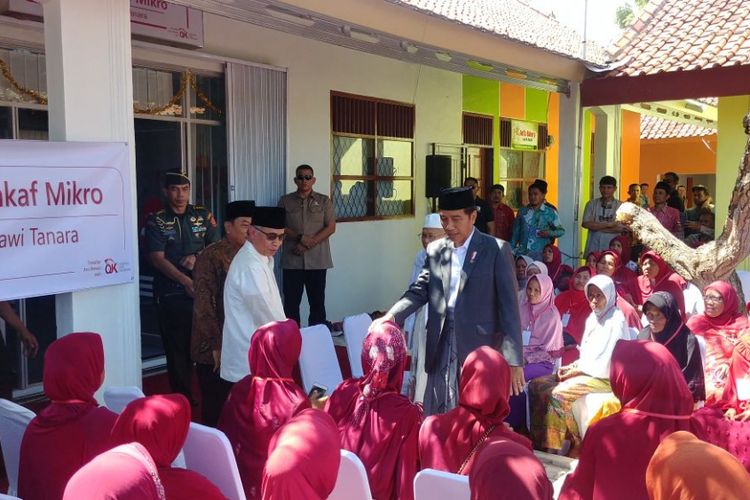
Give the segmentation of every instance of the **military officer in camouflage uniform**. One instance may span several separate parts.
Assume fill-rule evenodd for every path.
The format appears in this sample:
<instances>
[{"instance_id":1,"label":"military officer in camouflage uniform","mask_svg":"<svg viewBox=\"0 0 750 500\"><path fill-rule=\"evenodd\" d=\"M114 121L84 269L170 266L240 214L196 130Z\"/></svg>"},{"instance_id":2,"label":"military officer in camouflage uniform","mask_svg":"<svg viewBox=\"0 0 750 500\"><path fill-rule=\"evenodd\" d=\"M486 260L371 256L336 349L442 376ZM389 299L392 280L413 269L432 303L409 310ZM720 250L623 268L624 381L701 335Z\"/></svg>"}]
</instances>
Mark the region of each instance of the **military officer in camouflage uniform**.
<instances>
[{"instance_id":1,"label":"military officer in camouflage uniform","mask_svg":"<svg viewBox=\"0 0 750 500\"><path fill-rule=\"evenodd\" d=\"M166 354L168 374L172 391L182 393L194 403L191 392L192 368L190 352L193 300L194 291L192 273L197 256L205 247L219 239L216 220L207 208L188 204L190 193L190 179L181 172L169 172L165 175L164 190L167 208L149 215L146 224L146 237L149 261L155 269L154 292L157 303L160 331Z\"/></svg>"}]
</instances>

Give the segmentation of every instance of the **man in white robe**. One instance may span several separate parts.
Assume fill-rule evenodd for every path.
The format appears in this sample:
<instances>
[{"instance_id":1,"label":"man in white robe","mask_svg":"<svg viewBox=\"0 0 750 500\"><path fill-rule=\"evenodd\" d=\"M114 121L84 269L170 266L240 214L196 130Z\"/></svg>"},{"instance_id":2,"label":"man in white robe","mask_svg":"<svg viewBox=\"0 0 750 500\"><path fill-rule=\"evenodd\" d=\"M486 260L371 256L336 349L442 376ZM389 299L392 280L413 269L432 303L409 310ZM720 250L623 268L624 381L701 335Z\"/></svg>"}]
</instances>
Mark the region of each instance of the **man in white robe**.
<instances>
[{"instance_id":1,"label":"man in white robe","mask_svg":"<svg viewBox=\"0 0 750 500\"><path fill-rule=\"evenodd\" d=\"M248 353L252 336L259 327L268 323L286 319L279 290L274 273L274 256L281 247L285 232L285 215L283 207L256 207L253 211L253 224L248 231L248 239L233 259L228 271L224 291L224 304L225 316L221 357L221 377L233 384L249 374Z\"/></svg>"},{"instance_id":2,"label":"man in white robe","mask_svg":"<svg viewBox=\"0 0 750 500\"><path fill-rule=\"evenodd\" d=\"M409 397L414 401L422 402L426 385L427 374L424 368L424 363L426 344L427 307L424 306L407 318L404 324L404 331L407 336L411 359L411 379L409 383ZM411 277L409 283L413 283L417 278L423 267L427 256L426 248L431 242L444 237L445 232L440 221L439 213L432 213L425 216L424 222L420 236L422 247L416 254Z\"/></svg>"}]
</instances>

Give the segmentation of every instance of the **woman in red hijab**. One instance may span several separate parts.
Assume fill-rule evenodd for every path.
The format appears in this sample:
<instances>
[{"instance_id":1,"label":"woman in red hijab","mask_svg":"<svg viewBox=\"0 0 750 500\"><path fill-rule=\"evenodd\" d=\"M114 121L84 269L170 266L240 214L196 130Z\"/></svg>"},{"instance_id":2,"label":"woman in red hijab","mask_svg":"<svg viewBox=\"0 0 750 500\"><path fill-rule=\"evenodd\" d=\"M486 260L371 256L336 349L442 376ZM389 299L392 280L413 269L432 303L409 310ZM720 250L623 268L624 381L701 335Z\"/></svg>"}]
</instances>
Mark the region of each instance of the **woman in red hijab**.
<instances>
[{"instance_id":1,"label":"woman in red hijab","mask_svg":"<svg viewBox=\"0 0 750 500\"><path fill-rule=\"evenodd\" d=\"M543 465L529 449L511 440L494 438L480 449L476 463L469 475L469 482L472 500L484 500L488 499L501 500L552 500L554 491L547 476Z\"/></svg>"},{"instance_id":2,"label":"woman in red hijab","mask_svg":"<svg viewBox=\"0 0 750 500\"><path fill-rule=\"evenodd\" d=\"M573 269L569 266L562 264L562 256L558 247L550 243L543 248L542 261L548 268L548 275L552 280L556 289L559 289L561 280L573 272Z\"/></svg>"},{"instance_id":3,"label":"woman in red hijab","mask_svg":"<svg viewBox=\"0 0 750 500\"><path fill-rule=\"evenodd\" d=\"M444 414L431 416L426 419L419 432L419 455L421 467L468 475L475 460L475 453L485 440L501 437L512 440L531 450L531 442L526 438L513 432L504 425L503 421L509 415L510 368L507 362L499 352L487 346L483 346L468 354L461 371L459 406Z\"/></svg>"},{"instance_id":4,"label":"woman in red hijab","mask_svg":"<svg viewBox=\"0 0 750 500\"><path fill-rule=\"evenodd\" d=\"M51 343L45 354L43 380L44 393L51 402L29 424L23 438L20 451L18 494L22 498L30 500L52 499L57 500L61 498L67 482L78 469L97 455L111 447L110 432L118 415L103 407L99 407L93 395L104 381L104 353L101 337L94 333L72 333Z\"/></svg>"},{"instance_id":5,"label":"woman in red hijab","mask_svg":"<svg viewBox=\"0 0 750 500\"><path fill-rule=\"evenodd\" d=\"M618 500L647 499L645 476L649 461L661 441L673 432L688 429L693 406L693 400L682 373L673 356L662 344L649 341L624 341L620 340L613 351L610 372L610 381L614 395L619 399L622 408L619 413L609 416L590 427L584 439L577 468L566 480L559 497L562 500L586 499L591 500Z\"/></svg>"},{"instance_id":6,"label":"woman in red hijab","mask_svg":"<svg viewBox=\"0 0 750 500\"><path fill-rule=\"evenodd\" d=\"M112 431L113 441L117 443L137 442L146 448L156 465L168 500L177 500L197 498L212 500L223 500L225 497L218 488L205 477L196 472L171 466L183 446L188 434L191 413L189 401L182 394L168 394L151 396L134 400L125 408L118 418Z\"/></svg>"},{"instance_id":7,"label":"woman in red hijab","mask_svg":"<svg viewBox=\"0 0 750 500\"><path fill-rule=\"evenodd\" d=\"M310 403L303 391L292 378L292 371L299 358L302 342L301 333L295 321L288 319L283 321L270 323L259 328L252 336L249 353L250 374L235 384L224 407L217 427L227 435L235 453L246 496L250 499L259 498L262 472L268 453L268 445L275 432L292 417L297 408L310 408Z\"/></svg>"},{"instance_id":8,"label":"woman in red hijab","mask_svg":"<svg viewBox=\"0 0 750 500\"><path fill-rule=\"evenodd\" d=\"M422 419L422 412L420 407L410 402L408 398L400 394L406 361L406 352L403 334L395 323L388 321L372 324L363 344L361 357L364 374L362 378L345 380L332 394L326 405L326 411L332 416L340 431L342 447L356 454L362 461L367 470L372 495L375 500L411 500L413 496L413 480L417 470L418 434Z\"/></svg>"},{"instance_id":9,"label":"woman in red hijab","mask_svg":"<svg viewBox=\"0 0 750 500\"><path fill-rule=\"evenodd\" d=\"M165 493L155 464L146 449L137 442L116 447L99 455L85 465L74 474L65 488L62 500L166 500Z\"/></svg>"},{"instance_id":10,"label":"woman in red hijab","mask_svg":"<svg viewBox=\"0 0 750 500\"><path fill-rule=\"evenodd\" d=\"M712 402L711 406L706 406L694 413L692 421L692 431L702 439L729 452L750 472L750 450L747 445L750 439L750 386L750 332L744 331L740 333L731 356L726 383L721 398Z\"/></svg>"},{"instance_id":11,"label":"woman in red hijab","mask_svg":"<svg viewBox=\"0 0 750 500\"><path fill-rule=\"evenodd\" d=\"M318 409L305 409L296 415L277 431L271 440L268 451L269 455L263 471L261 492L263 500L324 500L330 495L335 486L338 475L341 455L339 433L335 423L329 415Z\"/></svg>"},{"instance_id":12,"label":"woman in red hijab","mask_svg":"<svg viewBox=\"0 0 750 500\"><path fill-rule=\"evenodd\" d=\"M555 299L555 305L560 314L563 327L564 349L561 362L563 366L567 365L578 359L579 353L577 346L579 346L583 336L586 320L592 311L584 291L585 285L594 273L590 267L582 266L576 270L570 280L567 290L559 294Z\"/></svg>"},{"instance_id":13,"label":"woman in red hijab","mask_svg":"<svg viewBox=\"0 0 750 500\"><path fill-rule=\"evenodd\" d=\"M658 291L664 291L670 293L676 301L683 320L686 320L684 293L684 289L687 285L684 279L680 276L656 253L652 251L643 253L640 259L641 267L643 274L637 277L637 281L640 295L637 305L643 306L646 300L650 298L652 294Z\"/></svg>"}]
</instances>

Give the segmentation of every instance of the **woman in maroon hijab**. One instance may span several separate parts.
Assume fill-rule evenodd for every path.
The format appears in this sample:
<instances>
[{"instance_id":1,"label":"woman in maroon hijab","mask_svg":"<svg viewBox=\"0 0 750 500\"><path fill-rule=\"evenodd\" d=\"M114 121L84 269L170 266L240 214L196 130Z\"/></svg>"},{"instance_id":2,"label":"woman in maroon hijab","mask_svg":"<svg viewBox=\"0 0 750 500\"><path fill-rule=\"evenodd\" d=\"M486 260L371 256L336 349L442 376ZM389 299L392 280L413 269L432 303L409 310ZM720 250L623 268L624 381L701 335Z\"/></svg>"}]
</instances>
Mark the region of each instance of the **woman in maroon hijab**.
<instances>
[{"instance_id":1,"label":"woman in maroon hijab","mask_svg":"<svg viewBox=\"0 0 750 500\"><path fill-rule=\"evenodd\" d=\"M63 500L165 500L165 493L152 458L144 447L136 442L116 447L99 455L85 465L74 474L65 488Z\"/></svg>"},{"instance_id":2,"label":"woman in maroon hijab","mask_svg":"<svg viewBox=\"0 0 750 500\"><path fill-rule=\"evenodd\" d=\"M364 340L361 357L364 374L363 378L346 380L334 391L326 404L326 411L333 417L341 434L342 447L356 454L362 461L367 471L372 495L375 500L411 500L413 496L413 480L417 470L418 432L423 417L420 407L410 402L408 398L400 394L406 361L406 352L403 334L395 323L388 321L373 324Z\"/></svg>"},{"instance_id":3,"label":"woman in maroon hijab","mask_svg":"<svg viewBox=\"0 0 750 500\"><path fill-rule=\"evenodd\" d=\"M273 436L269 446L269 455L263 471L261 492L263 500L325 500L334 489L337 480L341 456L339 432L333 419L323 411L315 409L305 409L296 415Z\"/></svg>"},{"instance_id":4,"label":"woman in maroon hijab","mask_svg":"<svg viewBox=\"0 0 750 500\"><path fill-rule=\"evenodd\" d=\"M295 321L289 319L282 321L269 323L257 329L251 340L249 355L250 374L235 384L225 404L217 427L226 434L234 450L247 499L260 498L260 491L262 471L268 455L268 445L275 432L290 419L297 408L310 408L310 403L303 391L292 378L292 371L299 358L302 342L301 333Z\"/></svg>"},{"instance_id":5,"label":"woman in maroon hijab","mask_svg":"<svg viewBox=\"0 0 750 500\"><path fill-rule=\"evenodd\" d=\"M59 500L62 496L67 482L78 469L97 455L111 447L110 432L118 415L103 407L99 407L93 395L104 381L104 353L101 337L94 333L72 333L51 343L45 354L43 380L44 392L51 402L29 424L23 438L20 451L18 494L22 498L30 500L52 499Z\"/></svg>"},{"instance_id":6,"label":"woman in maroon hijab","mask_svg":"<svg viewBox=\"0 0 750 500\"><path fill-rule=\"evenodd\" d=\"M550 243L543 248L542 261L548 268L548 275L552 280L555 288L558 289L562 288L563 281L568 279L568 276L573 273L573 269L569 266L562 263L562 255L558 247Z\"/></svg>"},{"instance_id":7,"label":"woman in maroon hijab","mask_svg":"<svg viewBox=\"0 0 750 500\"><path fill-rule=\"evenodd\" d=\"M484 500L488 499L499 500L552 500L554 491L542 464L530 450L514 441L500 438L495 438L487 443L480 449L476 463L469 475L469 482L472 500Z\"/></svg>"},{"instance_id":8,"label":"woman in maroon hijab","mask_svg":"<svg viewBox=\"0 0 750 500\"><path fill-rule=\"evenodd\" d=\"M637 277L637 281L640 295L638 305L643 306L646 300L650 298L656 291L664 291L670 293L676 301L681 314L682 319L686 320L684 293L684 289L687 284L684 279L680 276L656 253L652 251L643 253L640 259L641 267L643 274Z\"/></svg>"},{"instance_id":9,"label":"woman in maroon hijab","mask_svg":"<svg viewBox=\"0 0 750 500\"><path fill-rule=\"evenodd\" d=\"M503 421L509 415L510 369L508 363L499 352L487 346L483 346L468 354L461 371L459 406L444 414L431 416L426 419L419 432L419 454L421 467L468 475L474 462L477 449L487 440L501 437L515 441L531 451L531 442L526 438L513 432L504 425Z\"/></svg>"},{"instance_id":10,"label":"woman in maroon hijab","mask_svg":"<svg viewBox=\"0 0 750 500\"><path fill-rule=\"evenodd\" d=\"M168 500L177 500L197 498L209 500L226 498L217 487L206 478L197 472L171 466L183 446L188 434L191 413L189 401L182 394L168 394L151 396L134 400L125 408L118 418L112 431L114 444L137 442L146 448L156 465Z\"/></svg>"},{"instance_id":11,"label":"woman in maroon hijab","mask_svg":"<svg viewBox=\"0 0 750 500\"><path fill-rule=\"evenodd\" d=\"M608 250L601 253L597 262L597 272L605 274L611 277L615 283L618 295L627 301L631 305L640 303L640 291L636 274L625 266L619 254L614 250Z\"/></svg>"},{"instance_id":12,"label":"woman in maroon hijab","mask_svg":"<svg viewBox=\"0 0 750 500\"><path fill-rule=\"evenodd\" d=\"M645 476L649 461L661 441L672 433L681 430L688 430L694 401L680 369L671 353L660 343L648 341L626 341L620 340L613 351L610 372L610 381L614 395L620 400L622 407L619 413L610 416L598 422L589 429L583 441L579 463L576 469L566 480L559 498L563 500L619 500L648 499Z\"/></svg>"}]
</instances>

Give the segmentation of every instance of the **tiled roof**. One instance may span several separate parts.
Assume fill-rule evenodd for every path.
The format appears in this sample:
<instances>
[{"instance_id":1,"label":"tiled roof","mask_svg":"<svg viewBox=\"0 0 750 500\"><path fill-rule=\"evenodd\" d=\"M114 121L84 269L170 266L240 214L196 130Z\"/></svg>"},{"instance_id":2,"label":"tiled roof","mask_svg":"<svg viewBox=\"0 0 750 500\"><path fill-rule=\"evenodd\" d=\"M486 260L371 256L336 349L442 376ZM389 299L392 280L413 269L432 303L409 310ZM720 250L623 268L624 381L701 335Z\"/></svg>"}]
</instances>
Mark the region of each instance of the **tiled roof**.
<instances>
[{"instance_id":1,"label":"tiled roof","mask_svg":"<svg viewBox=\"0 0 750 500\"><path fill-rule=\"evenodd\" d=\"M652 0L631 27L626 30L617 44L617 51L613 59L626 62L612 74L631 76L688 70L695 70L749 64L750 60L750 1L742 0Z\"/></svg>"},{"instance_id":2,"label":"tiled roof","mask_svg":"<svg viewBox=\"0 0 750 500\"><path fill-rule=\"evenodd\" d=\"M701 137L716 134L716 129L707 127L703 127L696 125L683 123L650 115L641 115L640 130L640 136L642 140L647 139L681 138L692 137Z\"/></svg>"},{"instance_id":3,"label":"tiled roof","mask_svg":"<svg viewBox=\"0 0 750 500\"><path fill-rule=\"evenodd\" d=\"M573 29L546 15L535 9L522 0L386 0L392 3L401 5L507 39L596 65L603 65L611 58L604 48L591 41L587 41L586 56L583 56L583 37Z\"/></svg>"}]
</instances>

